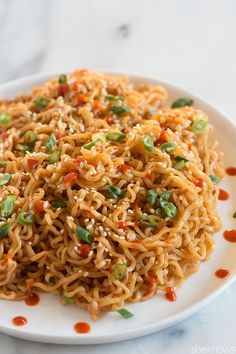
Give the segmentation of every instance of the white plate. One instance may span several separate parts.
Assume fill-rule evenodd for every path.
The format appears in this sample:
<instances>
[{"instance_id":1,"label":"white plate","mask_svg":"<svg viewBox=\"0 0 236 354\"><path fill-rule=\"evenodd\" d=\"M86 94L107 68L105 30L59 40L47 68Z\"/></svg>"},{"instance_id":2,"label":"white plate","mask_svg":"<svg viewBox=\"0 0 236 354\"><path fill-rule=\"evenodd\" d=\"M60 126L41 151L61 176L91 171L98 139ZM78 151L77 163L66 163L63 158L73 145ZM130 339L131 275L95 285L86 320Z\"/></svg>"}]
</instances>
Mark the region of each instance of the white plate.
<instances>
[{"instance_id":1,"label":"white plate","mask_svg":"<svg viewBox=\"0 0 236 354\"><path fill-rule=\"evenodd\" d=\"M113 342L142 336L167 327L193 314L210 301L236 279L236 264L235 260L236 244L225 241L221 231L216 237L216 246L210 260L202 264L199 272L190 277L177 292L177 301L173 303L166 301L161 292L150 301L125 306L136 315L128 320L123 319L115 313L106 314L96 322L91 321L87 313L73 305L67 306L60 305L57 297L46 294L41 296L40 305L33 307L26 306L24 302L0 301L0 331L18 337L37 341L66 344L91 344ZM236 129L233 124L213 108L200 99L185 91L169 84L145 77L130 75L131 80L138 82L146 82L163 85L168 90L170 102L179 97L193 97L195 106L207 113L215 129L215 136L220 142L220 148L225 152L225 166L236 165L234 153L235 149ZM231 217L236 208L233 197L236 193L236 177L226 177L221 185L230 193L231 199L225 202L219 202L219 210L223 220L223 229L236 228L236 220ZM32 87L40 85L54 75L37 75L5 84L0 87L0 97L12 97L23 92L29 91ZM92 330L87 334L77 334L73 328L73 324L82 321L89 322ZM28 320L27 326L15 327L10 320L17 315L25 316ZM226 268L230 270L230 276L222 280L215 277L214 273L217 268Z\"/></svg>"}]
</instances>

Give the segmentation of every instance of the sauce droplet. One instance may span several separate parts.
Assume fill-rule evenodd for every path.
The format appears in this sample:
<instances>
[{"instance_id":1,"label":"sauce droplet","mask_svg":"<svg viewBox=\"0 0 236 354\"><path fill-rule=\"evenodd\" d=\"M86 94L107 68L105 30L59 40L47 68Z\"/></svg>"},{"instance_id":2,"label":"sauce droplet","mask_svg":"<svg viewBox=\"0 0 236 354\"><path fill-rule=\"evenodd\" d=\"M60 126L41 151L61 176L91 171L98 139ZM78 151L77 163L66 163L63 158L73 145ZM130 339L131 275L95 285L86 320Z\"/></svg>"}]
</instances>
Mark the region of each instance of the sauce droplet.
<instances>
[{"instance_id":1,"label":"sauce droplet","mask_svg":"<svg viewBox=\"0 0 236 354\"><path fill-rule=\"evenodd\" d=\"M75 324L74 327L75 331L78 333L88 333L90 330L90 325L88 323L84 322L79 322Z\"/></svg>"},{"instance_id":2,"label":"sauce droplet","mask_svg":"<svg viewBox=\"0 0 236 354\"><path fill-rule=\"evenodd\" d=\"M225 190L221 189L219 189L219 194L218 199L224 201L229 199L229 195Z\"/></svg>"},{"instance_id":3,"label":"sauce droplet","mask_svg":"<svg viewBox=\"0 0 236 354\"><path fill-rule=\"evenodd\" d=\"M176 301L176 297L177 299L175 291L173 287L167 287L166 290L165 296L167 300L172 301Z\"/></svg>"},{"instance_id":4,"label":"sauce droplet","mask_svg":"<svg viewBox=\"0 0 236 354\"><path fill-rule=\"evenodd\" d=\"M12 319L12 323L16 326L21 326L26 325L27 321L28 320L24 317L20 316L17 316Z\"/></svg>"},{"instance_id":5,"label":"sauce droplet","mask_svg":"<svg viewBox=\"0 0 236 354\"><path fill-rule=\"evenodd\" d=\"M30 293L26 299L25 298L25 303L29 306L35 306L39 303L40 299L38 294L34 293Z\"/></svg>"},{"instance_id":6,"label":"sauce droplet","mask_svg":"<svg viewBox=\"0 0 236 354\"><path fill-rule=\"evenodd\" d=\"M236 167L229 167L225 169L226 173L230 176L236 176Z\"/></svg>"},{"instance_id":7,"label":"sauce droplet","mask_svg":"<svg viewBox=\"0 0 236 354\"><path fill-rule=\"evenodd\" d=\"M229 273L230 272L226 269L222 269L224 268L216 270L215 275L216 277L221 278L221 279L226 277Z\"/></svg>"},{"instance_id":8,"label":"sauce droplet","mask_svg":"<svg viewBox=\"0 0 236 354\"><path fill-rule=\"evenodd\" d=\"M236 242L236 230L225 230L223 234L223 235L225 239L226 240L230 242Z\"/></svg>"}]
</instances>

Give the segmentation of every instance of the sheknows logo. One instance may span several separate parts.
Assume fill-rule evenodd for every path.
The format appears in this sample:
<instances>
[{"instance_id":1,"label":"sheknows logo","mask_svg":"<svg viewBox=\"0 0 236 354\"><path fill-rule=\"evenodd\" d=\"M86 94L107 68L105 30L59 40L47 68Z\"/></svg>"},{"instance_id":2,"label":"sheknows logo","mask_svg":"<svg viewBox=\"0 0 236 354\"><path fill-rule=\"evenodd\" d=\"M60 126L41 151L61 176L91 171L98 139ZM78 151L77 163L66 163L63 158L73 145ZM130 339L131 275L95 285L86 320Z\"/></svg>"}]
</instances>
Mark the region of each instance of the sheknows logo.
<instances>
[{"instance_id":1,"label":"sheknows logo","mask_svg":"<svg viewBox=\"0 0 236 354\"><path fill-rule=\"evenodd\" d=\"M191 347L191 353L209 354L232 354L236 353L236 347L234 346L200 346L196 344L195 346Z\"/></svg>"}]
</instances>

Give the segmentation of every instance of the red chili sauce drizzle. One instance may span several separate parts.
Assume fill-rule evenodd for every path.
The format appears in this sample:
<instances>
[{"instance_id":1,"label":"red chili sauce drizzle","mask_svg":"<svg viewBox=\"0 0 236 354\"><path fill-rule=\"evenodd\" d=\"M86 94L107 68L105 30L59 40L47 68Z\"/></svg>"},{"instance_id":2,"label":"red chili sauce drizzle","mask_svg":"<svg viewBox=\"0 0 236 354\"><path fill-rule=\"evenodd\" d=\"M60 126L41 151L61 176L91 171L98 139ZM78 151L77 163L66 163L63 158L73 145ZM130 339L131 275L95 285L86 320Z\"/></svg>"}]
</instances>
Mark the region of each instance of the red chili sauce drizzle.
<instances>
[{"instance_id":1,"label":"red chili sauce drizzle","mask_svg":"<svg viewBox=\"0 0 236 354\"><path fill-rule=\"evenodd\" d=\"M219 189L219 194L218 199L222 201L228 200L229 199L229 195L225 190L221 189Z\"/></svg>"},{"instance_id":2,"label":"red chili sauce drizzle","mask_svg":"<svg viewBox=\"0 0 236 354\"><path fill-rule=\"evenodd\" d=\"M27 321L27 319L25 317L21 316L17 316L12 319L12 323L16 326L21 326L26 325Z\"/></svg>"},{"instance_id":3,"label":"red chili sauce drizzle","mask_svg":"<svg viewBox=\"0 0 236 354\"><path fill-rule=\"evenodd\" d=\"M225 239L226 240L230 242L236 242L236 230L225 230L223 234L223 235Z\"/></svg>"},{"instance_id":4,"label":"red chili sauce drizzle","mask_svg":"<svg viewBox=\"0 0 236 354\"><path fill-rule=\"evenodd\" d=\"M236 167L227 167L225 170L228 175L231 176L236 176Z\"/></svg>"},{"instance_id":5,"label":"red chili sauce drizzle","mask_svg":"<svg viewBox=\"0 0 236 354\"><path fill-rule=\"evenodd\" d=\"M176 297L177 299L175 291L173 287L167 287L166 290L165 296L168 301L176 301Z\"/></svg>"},{"instance_id":6,"label":"red chili sauce drizzle","mask_svg":"<svg viewBox=\"0 0 236 354\"><path fill-rule=\"evenodd\" d=\"M74 327L75 331L78 333L82 333L84 334L89 332L90 330L90 325L88 323L84 322L79 322L75 324Z\"/></svg>"},{"instance_id":7,"label":"red chili sauce drizzle","mask_svg":"<svg viewBox=\"0 0 236 354\"><path fill-rule=\"evenodd\" d=\"M34 293L30 293L26 299L25 298L25 303L29 306L35 306L39 303L40 299L38 294Z\"/></svg>"},{"instance_id":8,"label":"red chili sauce drizzle","mask_svg":"<svg viewBox=\"0 0 236 354\"><path fill-rule=\"evenodd\" d=\"M226 269L222 269L224 268L220 269L219 269L215 271L215 276L221 279L225 278L229 273L230 272Z\"/></svg>"}]
</instances>

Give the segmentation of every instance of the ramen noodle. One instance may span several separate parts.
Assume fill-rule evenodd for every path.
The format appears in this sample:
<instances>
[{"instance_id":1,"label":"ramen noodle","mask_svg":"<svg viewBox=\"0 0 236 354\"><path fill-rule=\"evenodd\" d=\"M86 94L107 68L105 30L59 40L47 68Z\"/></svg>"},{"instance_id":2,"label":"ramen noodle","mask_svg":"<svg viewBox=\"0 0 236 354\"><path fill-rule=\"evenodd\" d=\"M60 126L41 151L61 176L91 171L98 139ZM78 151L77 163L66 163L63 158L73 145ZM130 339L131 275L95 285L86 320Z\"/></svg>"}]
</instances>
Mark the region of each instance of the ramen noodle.
<instances>
[{"instance_id":1,"label":"ramen noodle","mask_svg":"<svg viewBox=\"0 0 236 354\"><path fill-rule=\"evenodd\" d=\"M32 290L58 294L64 302L75 303L89 312L91 318L97 319L102 311L115 311L126 304L146 300L168 288L177 287L190 275L198 270L200 263L209 257L214 247L214 234L220 230L221 222L216 209L218 194L216 184L222 176L222 154L216 151L217 143L209 144L208 135L212 130L205 113L194 107L191 99L181 99L174 102L171 108L167 107L167 92L163 87L146 84L139 85L131 82L127 77L112 76L80 69L72 74L59 76L32 90L31 94L0 102L0 196L0 297L9 300L24 300Z\"/></svg>"}]
</instances>

